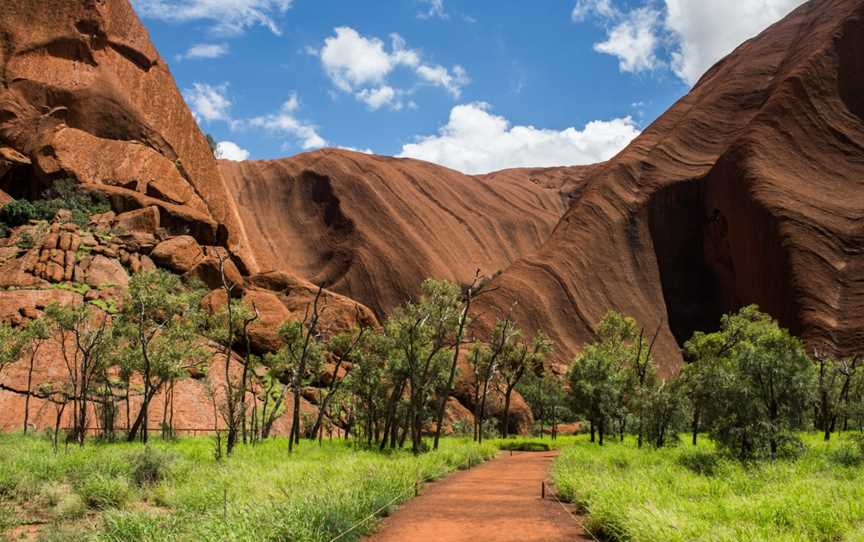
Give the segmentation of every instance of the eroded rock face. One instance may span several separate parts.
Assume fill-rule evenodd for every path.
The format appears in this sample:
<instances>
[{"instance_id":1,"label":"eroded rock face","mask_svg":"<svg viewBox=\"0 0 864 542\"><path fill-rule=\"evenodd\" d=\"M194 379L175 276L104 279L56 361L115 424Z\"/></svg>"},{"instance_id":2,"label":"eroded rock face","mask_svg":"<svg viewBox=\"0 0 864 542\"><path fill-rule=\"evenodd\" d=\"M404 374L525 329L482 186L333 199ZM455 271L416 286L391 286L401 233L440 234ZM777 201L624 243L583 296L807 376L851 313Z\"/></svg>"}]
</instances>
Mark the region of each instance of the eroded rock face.
<instances>
[{"instance_id":1,"label":"eroded rock face","mask_svg":"<svg viewBox=\"0 0 864 542\"><path fill-rule=\"evenodd\" d=\"M565 363L588 341L607 310L614 309L635 316L651 334L660 329L656 353L667 375L682 363L678 345L697 329L712 329L722 313L755 302L811 345L841 356L864 350L864 135L862 59L864 55L864 3L859 0L810 1L714 66L691 91L616 157L586 177L584 187L548 241L537 252L515 263L494 283L500 290L478 302L479 312L510 306L512 298L520 301L515 313L522 327L547 331L558 346L557 359Z\"/></svg>"},{"instance_id":2,"label":"eroded rock face","mask_svg":"<svg viewBox=\"0 0 864 542\"><path fill-rule=\"evenodd\" d=\"M239 209L258 268L251 271L284 271L349 297L372 309L378 317L419 294L420 283L426 276L469 284L477 268L489 277L539 246L549 235L566 207L558 188L549 188L507 176L495 180L466 176L446 168L414 160L378 157L330 148L277 161L220 162L220 168Z\"/></svg>"},{"instance_id":3,"label":"eroded rock face","mask_svg":"<svg viewBox=\"0 0 864 542\"><path fill-rule=\"evenodd\" d=\"M198 240L204 244L223 244L242 253L247 245L232 199L228 195L208 145L181 96L172 77L127 0L83 1L55 0L22 0L0 4L0 149L0 188L15 197L36 196L48 180L67 175L112 196L112 203L125 205L124 211L156 204L163 213L163 225L180 234L183 227L200 230L212 238Z\"/></svg>"}]
</instances>

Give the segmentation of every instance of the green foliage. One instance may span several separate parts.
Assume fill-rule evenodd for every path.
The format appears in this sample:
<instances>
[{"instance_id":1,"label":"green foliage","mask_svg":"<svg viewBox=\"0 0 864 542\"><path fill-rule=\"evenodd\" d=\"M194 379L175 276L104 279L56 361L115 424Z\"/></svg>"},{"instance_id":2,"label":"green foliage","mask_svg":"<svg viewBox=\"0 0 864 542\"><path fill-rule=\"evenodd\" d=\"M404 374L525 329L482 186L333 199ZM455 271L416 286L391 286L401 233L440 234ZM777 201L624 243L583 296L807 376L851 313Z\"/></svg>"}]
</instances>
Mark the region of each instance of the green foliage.
<instances>
[{"instance_id":1,"label":"green foliage","mask_svg":"<svg viewBox=\"0 0 864 542\"><path fill-rule=\"evenodd\" d=\"M129 459L131 466L132 481L138 486L151 485L160 482L166 478L169 472L171 465L176 459L173 453L148 446L145 446L143 449L132 454Z\"/></svg>"},{"instance_id":2,"label":"green foliage","mask_svg":"<svg viewBox=\"0 0 864 542\"><path fill-rule=\"evenodd\" d=\"M526 440L505 440L498 444L499 448L503 450L514 451L521 451L532 452L549 451L551 448L548 443Z\"/></svg>"},{"instance_id":3,"label":"green foliage","mask_svg":"<svg viewBox=\"0 0 864 542\"><path fill-rule=\"evenodd\" d=\"M864 465L840 466L832 460L841 443L822 443L817 435L806 435L807 450L799 459L757 463L741 463L719 453L709 439L701 439L698 446L637 450L635 439L599 448L590 445L583 435L574 446L564 449L553 467L553 477L560 494L580 506L586 515L586 525L596 536L613 541L668 542L709 542L767 541L802 542L837 540L861 540L864 532Z\"/></svg>"},{"instance_id":4,"label":"green foliage","mask_svg":"<svg viewBox=\"0 0 864 542\"><path fill-rule=\"evenodd\" d=\"M54 182L51 188L46 191L41 198L32 202L25 200L16 200L4 206L0 212L0 223L8 227L15 227L27 224L32 220L53 220L58 211L65 210L71 212L71 221L80 226L87 224L91 215L110 211L110 206L107 200L103 195L93 193L80 189L79 184L73 179L62 179Z\"/></svg>"},{"instance_id":5,"label":"green foliage","mask_svg":"<svg viewBox=\"0 0 864 542\"><path fill-rule=\"evenodd\" d=\"M21 249L26 250L32 249L35 245L32 233L28 231L21 232L17 241L16 246Z\"/></svg>"},{"instance_id":6,"label":"green foliage","mask_svg":"<svg viewBox=\"0 0 864 542\"><path fill-rule=\"evenodd\" d=\"M38 209L29 200L15 200L4 206L0 212L0 220L6 226L12 228L27 224L32 220L40 218Z\"/></svg>"},{"instance_id":7,"label":"green foliage","mask_svg":"<svg viewBox=\"0 0 864 542\"><path fill-rule=\"evenodd\" d=\"M685 372L685 385L690 386L692 397L703 395L703 407L709 414L711 435L723 450L741 459L751 459L800 453L801 448L794 431L802 427L806 408L811 404L815 383L815 369L799 342L769 316L762 313L754 306L748 306L735 315L727 315L722 318L720 331L711 334L697 333L685 345L686 355L694 362Z\"/></svg>"},{"instance_id":8,"label":"green foliage","mask_svg":"<svg viewBox=\"0 0 864 542\"><path fill-rule=\"evenodd\" d=\"M98 474L93 476L85 478L76 488L77 492L81 497L88 508L102 510L114 507L119 507L126 503L130 496L130 489L128 481L124 478L119 478Z\"/></svg>"},{"instance_id":9,"label":"green foliage","mask_svg":"<svg viewBox=\"0 0 864 542\"><path fill-rule=\"evenodd\" d=\"M81 518L86 514L87 508L87 504L79 494L75 493L68 493L59 500L54 509L54 513L59 519L66 520L72 520Z\"/></svg>"}]
</instances>

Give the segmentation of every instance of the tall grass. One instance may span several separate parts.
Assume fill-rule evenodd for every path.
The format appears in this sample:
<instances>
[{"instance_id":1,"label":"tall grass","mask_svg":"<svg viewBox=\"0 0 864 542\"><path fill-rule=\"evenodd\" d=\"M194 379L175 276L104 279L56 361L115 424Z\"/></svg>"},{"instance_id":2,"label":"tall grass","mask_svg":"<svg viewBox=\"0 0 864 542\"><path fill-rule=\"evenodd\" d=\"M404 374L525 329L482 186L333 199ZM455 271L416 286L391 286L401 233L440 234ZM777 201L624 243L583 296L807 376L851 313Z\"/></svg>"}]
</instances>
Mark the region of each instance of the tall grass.
<instances>
[{"instance_id":1,"label":"tall grass","mask_svg":"<svg viewBox=\"0 0 864 542\"><path fill-rule=\"evenodd\" d=\"M637 449L633 440L597 447L583 438L557 458L553 475L560 493L585 509L589 529L612 540L641 542L728 541L864 541L864 456L841 437L824 444L817 436L805 436L807 451L798 459L744 465L717 455L712 444L705 439L695 448L687 444L661 450Z\"/></svg>"},{"instance_id":2,"label":"tall grass","mask_svg":"<svg viewBox=\"0 0 864 542\"><path fill-rule=\"evenodd\" d=\"M396 498L393 506L413 495L414 481L437 478L451 471L488 459L498 451L493 445L477 445L468 441L445 439L439 451L414 457L406 451L388 454L354 449L342 442L304 443L289 456L285 440L269 441L254 447L238 447L233 457L218 464L213 458L211 439L186 439L173 443L153 443L160 453L143 461L147 469L159 468L164 472L141 483L141 444L89 444L82 449L70 447L67 453L52 454L48 440L20 435L0 435L0 507L13 504L22 510L48 510L50 525L42 531L47 540L161 541L182 540L224 541L266 540L327 541ZM356 540L375 525L370 521L342 540ZM89 510L85 518L65 510L83 502ZM9 527L10 519L0 510L0 523ZM155 457L162 457L163 468L152 465Z\"/></svg>"}]
</instances>

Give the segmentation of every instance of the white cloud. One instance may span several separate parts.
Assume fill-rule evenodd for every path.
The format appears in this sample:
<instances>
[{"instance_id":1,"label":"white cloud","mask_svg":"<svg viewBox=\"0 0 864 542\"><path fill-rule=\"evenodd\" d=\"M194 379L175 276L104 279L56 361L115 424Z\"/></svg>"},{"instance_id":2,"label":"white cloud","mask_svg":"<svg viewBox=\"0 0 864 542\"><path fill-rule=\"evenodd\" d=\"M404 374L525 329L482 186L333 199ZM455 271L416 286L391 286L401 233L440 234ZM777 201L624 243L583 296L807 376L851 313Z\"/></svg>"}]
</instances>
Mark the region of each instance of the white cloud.
<instances>
[{"instance_id":1,"label":"white cloud","mask_svg":"<svg viewBox=\"0 0 864 542\"><path fill-rule=\"evenodd\" d=\"M394 37L394 55L385 51L384 44L379 38L366 39L351 27L339 27L335 29L336 36L325 39L324 47L319 52L322 63L327 73L336 86L344 91L349 92L355 87L370 84L380 84L389 73L401 62L410 62L413 58L404 48L404 40ZM396 48L397 43L400 47Z\"/></svg>"},{"instance_id":2,"label":"white cloud","mask_svg":"<svg viewBox=\"0 0 864 542\"><path fill-rule=\"evenodd\" d=\"M589 122L581 131L571 127L560 131L536 128L532 126L513 126L503 117L490 113L490 105L483 103L472 103L452 107L448 123L440 129L438 135L419 137L415 143L404 145L399 157L410 157L437 163L468 173L480 173L515 167L533 167L595 163L611 158L640 133L631 117Z\"/></svg>"},{"instance_id":3,"label":"white cloud","mask_svg":"<svg viewBox=\"0 0 864 542\"><path fill-rule=\"evenodd\" d=\"M613 17L618 13L611 0L577 0L577 1L571 13L571 19L576 22L580 22L592 15L596 15L609 18Z\"/></svg>"},{"instance_id":4,"label":"white cloud","mask_svg":"<svg viewBox=\"0 0 864 542\"><path fill-rule=\"evenodd\" d=\"M260 25L265 27L275 34L281 35L281 32L273 17L283 13L292 7L293 0L133 0L133 5L142 17L159 19L171 22L186 22L200 20L212 21L215 32L227 34L240 34L250 27Z\"/></svg>"},{"instance_id":5,"label":"white cloud","mask_svg":"<svg viewBox=\"0 0 864 542\"><path fill-rule=\"evenodd\" d=\"M335 148L366 154L371 155L375 154L374 153L370 148L363 149L359 149L354 147L348 146L339 146Z\"/></svg>"},{"instance_id":6,"label":"white cloud","mask_svg":"<svg viewBox=\"0 0 864 542\"><path fill-rule=\"evenodd\" d=\"M225 55L229 52L229 47L227 43L213 44L202 43L191 46L186 53L177 56L177 60L188 59L213 59L221 57Z\"/></svg>"},{"instance_id":7,"label":"white cloud","mask_svg":"<svg viewBox=\"0 0 864 542\"><path fill-rule=\"evenodd\" d=\"M216 158L234 161L241 161L248 160L250 155L249 151L230 141L222 141L217 144L215 154Z\"/></svg>"},{"instance_id":8,"label":"white cloud","mask_svg":"<svg viewBox=\"0 0 864 542\"><path fill-rule=\"evenodd\" d=\"M396 98L397 92L391 87L386 85L376 89L364 89L356 94L357 98L367 104L370 109L374 111L386 105L395 110L401 109L404 105Z\"/></svg>"},{"instance_id":9,"label":"white cloud","mask_svg":"<svg viewBox=\"0 0 864 542\"><path fill-rule=\"evenodd\" d=\"M220 85L213 86L206 84L195 82L191 88L183 90L183 95L193 114L198 122L226 121L230 121L230 108L232 104L227 97L228 84L224 83Z\"/></svg>"},{"instance_id":10,"label":"white cloud","mask_svg":"<svg viewBox=\"0 0 864 542\"><path fill-rule=\"evenodd\" d=\"M644 7L632 11L619 23L608 32L607 40L594 45L595 51L619 57L619 71L631 73L654 70L662 64L657 57L656 52L659 43L659 39L655 32L660 23L660 13L652 8Z\"/></svg>"},{"instance_id":11,"label":"white cloud","mask_svg":"<svg viewBox=\"0 0 864 542\"><path fill-rule=\"evenodd\" d=\"M327 146L327 141L317 133L317 127L297 119L294 114L299 106L299 101L296 95L292 95L281 107L277 113L256 117L243 121L243 125L256 128L260 128L270 132L286 134L296 139L301 148L305 150Z\"/></svg>"},{"instance_id":12,"label":"white cloud","mask_svg":"<svg viewBox=\"0 0 864 542\"><path fill-rule=\"evenodd\" d=\"M661 11L656 0L645 0L642 6L625 13L618 9L611 0L577 0L570 17L578 23L594 15L607 29L607 40L594 45L596 51L618 57L621 72L636 72L653 70L667 66L686 83L693 84L715 63L731 52L739 45L782 18L806 0L664 0Z\"/></svg>"},{"instance_id":13,"label":"white cloud","mask_svg":"<svg viewBox=\"0 0 864 542\"><path fill-rule=\"evenodd\" d=\"M454 98L459 98L463 87L469 83L470 81L465 70L462 66L455 65L452 73L444 67L440 65L432 66L422 65L417 68L416 74L422 79L436 86L444 87Z\"/></svg>"},{"instance_id":14,"label":"white cloud","mask_svg":"<svg viewBox=\"0 0 864 542\"><path fill-rule=\"evenodd\" d=\"M339 27L334 30L336 35L326 38L322 49L307 48L306 51L319 57L325 71L337 89L352 94L374 111L386 105L391 109L398 110L406 106L400 98L414 91L395 88L387 82L388 76L399 67L412 70L419 82L443 88L455 98L460 96L463 87L469 83L468 73L462 66L454 65L452 70L440 65L427 64L423 62L419 51L409 48L403 38L397 34L391 34L389 51L382 39L375 37L366 37L349 27Z\"/></svg>"},{"instance_id":15,"label":"white cloud","mask_svg":"<svg viewBox=\"0 0 864 542\"><path fill-rule=\"evenodd\" d=\"M425 19L439 18L440 19L448 19L449 15L444 8L443 0L419 0L421 4L426 4L428 6L425 11L422 11L417 14L418 18Z\"/></svg>"},{"instance_id":16,"label":"white cloud","mask_svg":"<svg viewBox=\"0 0 864 542\"><path fill-rule=\"evenodd\" d=\"M677 44L672 53L672 70L685 82L693 84L715 63L731 52L739 45L779 20L806 0L700 0L696 2L689 0L665 0L667 11L665 25Z\"/></svg>"}]
</instances>

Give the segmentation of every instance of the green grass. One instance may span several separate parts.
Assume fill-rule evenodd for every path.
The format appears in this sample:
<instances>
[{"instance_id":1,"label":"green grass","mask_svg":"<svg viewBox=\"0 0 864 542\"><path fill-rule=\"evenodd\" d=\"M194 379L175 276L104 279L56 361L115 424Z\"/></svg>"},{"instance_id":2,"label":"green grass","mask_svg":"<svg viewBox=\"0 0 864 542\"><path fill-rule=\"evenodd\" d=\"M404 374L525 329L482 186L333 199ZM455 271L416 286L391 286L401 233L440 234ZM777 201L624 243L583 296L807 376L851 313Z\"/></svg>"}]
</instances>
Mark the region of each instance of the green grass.
<instances>
[{"instance_id":1,"label":"green grass","mask_svg":"<svg viewBox=\"0 0 864 542\"><path fill-rule=\"evenodd\" d=\"M745 465L719 456L706 438L695 449L689 443L661 450L638 449L632 440L608 444L601 448L581 437L557 459L553 474L559 493L585 510L588 529L611 540L640 542L711 541L864 541L864 459L850 443L836 436L827 444L815 435L804 435L808 450L798 459Z\"/></svg>"},{"instance_id":2,"label":"green grass","mask_svg":"<svg viewBox=\"0 0 864 542\"><path fill-rule=\"evenodd\" d=\"M493 444L477 445L466 440L444 439L440 451L415 457L408 452L384 454L355 449L340 441L317 443L305 442L290 456L284 439L238 448L233 457L218 464L213 458L212 439L183 439L173 443L153 442L160 453L143 459L141 444L89 444L82 449L73 446L55 455L45 438L19 435L0 435L0 527L7 529L37 513L47 522L41 536L46 540L143 541L147 540L258 541L327 541L396 498L385 513L412 495L415 480L433 479L492 457L498 450ZM374 526L373 520L341 540L356 540ZM162 465L160 476L151 476L154 460Z\"/></svg>"}]
</instances>

